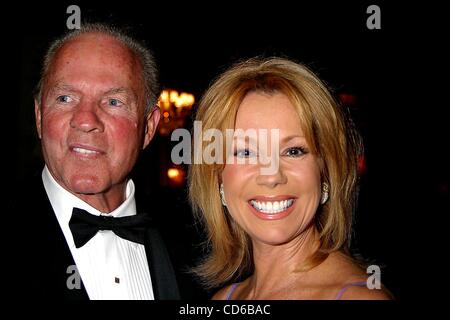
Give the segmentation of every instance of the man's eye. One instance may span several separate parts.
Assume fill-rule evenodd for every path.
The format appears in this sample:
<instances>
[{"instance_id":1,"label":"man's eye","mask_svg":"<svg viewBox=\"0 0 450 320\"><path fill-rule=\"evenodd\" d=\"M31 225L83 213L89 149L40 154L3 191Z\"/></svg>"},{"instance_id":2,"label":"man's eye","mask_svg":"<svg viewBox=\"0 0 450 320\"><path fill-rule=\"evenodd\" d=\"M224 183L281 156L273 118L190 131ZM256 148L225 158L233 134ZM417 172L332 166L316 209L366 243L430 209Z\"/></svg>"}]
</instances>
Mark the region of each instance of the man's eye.
<instances>
[{"instance_id":1,"label":"man's eye","mask_svg":"<svg viewBox=\"0 0 450 320\"><path fill-rule=\"evenodd\" d=\"M72 101L73 100L69 97L71 96L66 95L62 95L58 97L57 98L57 102L64 103L68 103Z\"/></svg>"},{"instance_id":2,"label":"man's eye","mask_svg":"<svg viewBox=\"0 0 450 320\"><path fill-rule=\"evenodd\" d=\"M109 105L115 107L117 107L123 104L120 100L116 99L109 99L108 102Z\"/></svg>"},{"instance_id":3,"label":"man's eye","mask_svg":"<svg viewBox=\"0 0 450 320\"><path fill-rule=\"evenodd\" d=\"M303 155L307 153L305 149L306 148L300 147L291 147L293 148L289 148L285 151L285 155L292 157L298 157Z\"/></svg>"},{"instance_id":4,"label":"man's eye","mask_svg":"<svg viewBox=\"0 0 450 320\"><path fill-rule=\"evenodd\" d=\"M234 156L241 158L246 158L250 157L255 156L255 153L252 151L248 149L241 149L243 150L239 150L235 151Z\"/></svg>"}]
</instances>

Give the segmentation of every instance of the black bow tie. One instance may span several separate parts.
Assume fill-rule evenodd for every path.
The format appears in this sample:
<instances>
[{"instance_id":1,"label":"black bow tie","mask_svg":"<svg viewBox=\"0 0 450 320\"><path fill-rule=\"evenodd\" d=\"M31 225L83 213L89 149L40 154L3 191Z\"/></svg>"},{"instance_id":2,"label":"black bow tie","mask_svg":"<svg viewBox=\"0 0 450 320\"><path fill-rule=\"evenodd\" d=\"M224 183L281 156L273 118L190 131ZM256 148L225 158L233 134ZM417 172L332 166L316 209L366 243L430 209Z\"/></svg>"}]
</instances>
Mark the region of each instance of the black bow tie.
<instances>
[{"instance_id":1,"label":"black bow tie","mask_svg":"<svg viewBox=\"0 0 450 320\"><path fill-rule=\"evenodd\" d=\"M145 231L151 220L147 214L141 214L130 216L116 218L107 216L99 216L93 215L83 209L77 208L73 208L72 215L69 224L76 247L79 248L86 244L100 230L110 230L120 237L127 240L138 243L143 244L144 242Z\"/></svg>"}]
</instances>

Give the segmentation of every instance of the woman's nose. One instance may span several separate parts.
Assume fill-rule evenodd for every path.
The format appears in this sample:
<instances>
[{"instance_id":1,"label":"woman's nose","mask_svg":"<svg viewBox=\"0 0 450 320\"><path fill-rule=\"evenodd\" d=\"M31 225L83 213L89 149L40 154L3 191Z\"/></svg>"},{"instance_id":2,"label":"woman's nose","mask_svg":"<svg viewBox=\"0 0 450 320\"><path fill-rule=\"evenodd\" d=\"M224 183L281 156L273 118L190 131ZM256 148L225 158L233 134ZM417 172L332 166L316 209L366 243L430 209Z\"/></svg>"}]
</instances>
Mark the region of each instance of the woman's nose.
<instances>
[{"instance_id":1,"label":"woman's nose","mask_svg":"<svg viewBox=\"0 0 450 320\"><path fill-rule=\"evenodd\" d=\"M278 185L287 183L287 177L284 173L280 165L276 170L273 171L269 174L265 174L260 172L256 179L257 184L266 186L270 188L274 188Z\"/></svg>"}]
</instances>

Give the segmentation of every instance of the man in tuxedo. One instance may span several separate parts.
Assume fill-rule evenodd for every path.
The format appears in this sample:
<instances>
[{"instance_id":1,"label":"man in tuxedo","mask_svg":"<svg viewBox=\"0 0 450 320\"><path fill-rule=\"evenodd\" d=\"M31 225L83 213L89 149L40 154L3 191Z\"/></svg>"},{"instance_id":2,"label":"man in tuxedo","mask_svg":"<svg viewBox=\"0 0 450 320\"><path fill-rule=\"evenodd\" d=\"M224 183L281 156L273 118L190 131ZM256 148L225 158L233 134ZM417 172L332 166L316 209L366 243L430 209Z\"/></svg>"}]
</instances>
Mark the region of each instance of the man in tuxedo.
<instances>
[{"instance_id":1,"label":"man in tuxedo","mask_svg":"<svg viewBox=\"0 0 450 320\"><path fill-rule=\"evenodd\" d=\"M11 277L15 292L22 298L43 299L89 299L93 300L114 299L129 300L178 299L179 295L173 268L163 243L147 215L136 211L135 185L128 176L136 162L140 151L147 147L156 130L161 115L156 105L159 94L157 71L153 57L149 51L137 41L106 25L98 24L86 24L79 30L72 31L52 43L45 56L41 77L35 96L35 111L37 131L41 143L45 166L40 177L24 186L19 199L14 201L14 218L20 226L21 235L14 240Z\"/></svg>"}]
</instances>

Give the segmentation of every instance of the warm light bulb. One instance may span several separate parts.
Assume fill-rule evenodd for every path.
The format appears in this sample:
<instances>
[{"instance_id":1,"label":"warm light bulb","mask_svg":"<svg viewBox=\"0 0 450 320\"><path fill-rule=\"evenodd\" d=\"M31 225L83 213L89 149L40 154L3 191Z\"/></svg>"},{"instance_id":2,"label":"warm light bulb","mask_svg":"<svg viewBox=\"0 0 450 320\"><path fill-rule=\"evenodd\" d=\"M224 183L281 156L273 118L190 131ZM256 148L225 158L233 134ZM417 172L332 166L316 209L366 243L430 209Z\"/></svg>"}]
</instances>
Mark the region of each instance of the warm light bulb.
<instances>
[{"instance_id":1,"label":"warm light bulb","mask_svg":"<svg viewBox=\"0 0 450 320\"><path fill-rule=\"evenodd\" d=\"M180 174L179 170L175 168L170 168L169 170L168 168L167 174L170 179L174 179L178 177Z\"/></svg>"}]
</instances>

